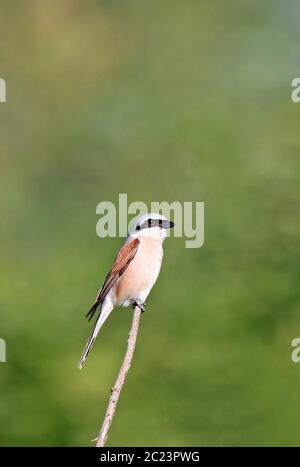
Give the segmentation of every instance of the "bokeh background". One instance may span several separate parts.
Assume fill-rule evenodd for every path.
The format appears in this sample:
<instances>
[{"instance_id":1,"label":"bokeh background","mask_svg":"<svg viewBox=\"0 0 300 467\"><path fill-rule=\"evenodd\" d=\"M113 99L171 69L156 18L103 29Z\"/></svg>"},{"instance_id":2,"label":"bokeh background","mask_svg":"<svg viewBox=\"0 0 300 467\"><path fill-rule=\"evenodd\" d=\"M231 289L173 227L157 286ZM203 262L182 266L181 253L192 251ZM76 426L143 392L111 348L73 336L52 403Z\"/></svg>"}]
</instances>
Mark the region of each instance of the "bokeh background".
<instances>
[{"instance_id":1,"label":"bokeh background","mask_svg":"<svg viewBox=\"0 0 300 467\"><path fill-rule=\"evenodd\" d=\"M121 309L114 313L99 337L83 372L76 367L92 325L84 317L123 239L99 239L96 235L96 205L103 200L117 202L119 193L128 193L128 201L205 201L205 245L199 249L185 249L183 239L169 239L165 244L165 256L160 278L147 302L148 309L143 317L133 366L124 388L107 445L183 445L298 445L300 416L299 394L300 366L291 361L291 339L300 336L299 273L300 106L291 101L291 80L299 75L299 31L300 9L299 1L180 0L34 1L0 1L0 76L7 81L7 103L0 105L0 207L1 211L0 312L0 336L7 341L7 363L0 364L0 445L91 446L103 418L109 393L122 360L132 316L131 310Z\"/></svg>"}]
</instances>

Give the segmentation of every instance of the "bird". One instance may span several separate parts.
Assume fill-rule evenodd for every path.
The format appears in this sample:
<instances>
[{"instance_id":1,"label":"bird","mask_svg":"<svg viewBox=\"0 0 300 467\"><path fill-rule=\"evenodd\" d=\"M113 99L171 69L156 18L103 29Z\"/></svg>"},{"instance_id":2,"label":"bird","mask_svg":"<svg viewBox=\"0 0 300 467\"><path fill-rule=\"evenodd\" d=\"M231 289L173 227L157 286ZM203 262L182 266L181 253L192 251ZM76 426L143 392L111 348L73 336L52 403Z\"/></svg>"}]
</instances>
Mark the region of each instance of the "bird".
<instances>
[{"instance_id":1,"label":"bird","mask_svg":"<svg viewBox=\"0 0 300 467\"><path fill-rule=\"evenodd\" d=\"M175 226L174 222L169 220L161 214L153 213L148 213L140 216L130 223L130 227L127 238L118 253L111 269L107 275L94 303L88 312L86 316L90 321L99 309L98 315L92 332L80 359L79 366L81 370L101 328L113 310L119 306L135 308L137 305L143 313L146 305L145 301L157 279L160 271L163 255L163 249L162 245L167 235L167 231Z\"/></svg>"}]
</instances>

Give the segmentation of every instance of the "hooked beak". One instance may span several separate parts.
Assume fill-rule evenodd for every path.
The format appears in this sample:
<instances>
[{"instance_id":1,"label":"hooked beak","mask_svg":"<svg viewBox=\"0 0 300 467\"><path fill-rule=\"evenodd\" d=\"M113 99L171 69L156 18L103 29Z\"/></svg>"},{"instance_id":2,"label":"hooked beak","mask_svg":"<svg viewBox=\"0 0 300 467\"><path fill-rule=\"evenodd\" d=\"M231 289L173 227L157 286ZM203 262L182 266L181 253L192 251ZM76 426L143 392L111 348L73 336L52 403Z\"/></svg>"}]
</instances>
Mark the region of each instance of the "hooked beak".
<instances>
[{"instance_id":1,"label":"hooked beak","mask_svg":"<svg viewBox=\"0 0 300 467\"><path fill-rule=\"evenodd\" d=\"M169 229L174 227L175 225L176 224L172 221L164 220L162 222L162 227L166 229Z\"/></svg>"}]
</instances>

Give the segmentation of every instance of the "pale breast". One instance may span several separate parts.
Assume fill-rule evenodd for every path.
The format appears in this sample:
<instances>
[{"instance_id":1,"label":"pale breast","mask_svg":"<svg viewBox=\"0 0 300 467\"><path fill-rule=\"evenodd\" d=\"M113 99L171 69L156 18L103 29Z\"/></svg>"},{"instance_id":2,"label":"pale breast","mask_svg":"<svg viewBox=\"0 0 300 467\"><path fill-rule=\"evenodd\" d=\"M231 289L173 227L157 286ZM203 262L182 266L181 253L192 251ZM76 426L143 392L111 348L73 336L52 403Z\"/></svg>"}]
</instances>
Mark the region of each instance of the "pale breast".
<instances>
[{"instance_id":1,"label":"pale breast","mask_svg":"<svg viewBox=\"0 0 300 467\"><path fill-rule=\"evenodd\" d=\"M157 278L160 270L163 253L162 244L159 242L150 238L141 238L137 253L125 272L118 281L116 285L116 296L117 306L131 299L139 301L144 301L149 293Z\"/></svg>"}]
</instances>

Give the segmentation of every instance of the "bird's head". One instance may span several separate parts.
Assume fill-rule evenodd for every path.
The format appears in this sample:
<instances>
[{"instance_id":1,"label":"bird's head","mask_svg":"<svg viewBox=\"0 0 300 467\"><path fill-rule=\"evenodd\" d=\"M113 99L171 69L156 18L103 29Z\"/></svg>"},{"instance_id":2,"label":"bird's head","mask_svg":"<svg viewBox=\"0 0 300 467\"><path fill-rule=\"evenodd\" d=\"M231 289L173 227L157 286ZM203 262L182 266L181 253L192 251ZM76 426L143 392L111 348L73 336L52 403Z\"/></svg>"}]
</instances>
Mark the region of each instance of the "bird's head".
<instances>
[{"instance_id":1,"label":"bird's head","mask_svg":"<svg viewBox=\"0 0 300 467\"><path fill-rule=\"evenodd\" d=\"M159 241L163 242L167 235L167 229L173 228L175 224L162 215L155 213L148 213L135 218L130 224L129 230L128 237L132 238L149 237Z\"/></svg>"}]
</instances>

